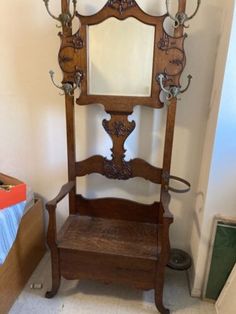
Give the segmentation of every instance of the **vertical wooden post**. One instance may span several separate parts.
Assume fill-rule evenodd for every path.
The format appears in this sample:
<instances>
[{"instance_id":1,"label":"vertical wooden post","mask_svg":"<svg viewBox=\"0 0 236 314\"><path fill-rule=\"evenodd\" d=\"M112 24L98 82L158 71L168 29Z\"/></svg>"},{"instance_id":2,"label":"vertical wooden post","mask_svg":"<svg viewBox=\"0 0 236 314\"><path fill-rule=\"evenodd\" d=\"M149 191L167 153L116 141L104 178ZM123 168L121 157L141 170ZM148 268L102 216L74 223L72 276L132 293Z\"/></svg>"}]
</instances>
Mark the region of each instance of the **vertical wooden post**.
<instances>
[{"instance_id":1,"label":"vertical wooden post","mask_svg":"<svg viewBox=\"0 0 236 314\"><path fill-rule=\"evenodd\" d=\"M168 314L170 313L168 309L164 307L163 300L164 279L165 267L169 259L170 252L169 229L170 225L173 221L172 218L164 217L164 212L163 208L160 208L159 217L159 223L162 223L163 227L162 232L160 235L161 239L157 239L161 244L161 248L160 257L157 262L156 267L156 279L155 296L155 300L156 306L160 313L164 314ZM163 163L163 171L161 191L161 204L164 198L164 193L167 193L166 188L169 184L169 177L171 165L172 151L173 142L174 136L174 132L177 100L174 97L170 102L167 110L167 114L166 129L164 150ZM186 0L179 0L179 5L178 12L185 12L186 6ZM183 36L183 27L181 26L175 30L175 36L178 37ZM169 205L170 197L168 203Z\"/></svg>"},{"instance_id":2,"label":"vertical wooden post","mask_svg":"<svg viewBox=\"0 0 236 314\"><path fill-rule=\"evenodd\" d=\"M164 147L163 166L163 174L162 185L162 189L165 189L165 186L169 184L169 180L168 175L170 174L171 164L172 153L174 134L176 111L177 100L175 98L171 100L167 110L167 119L166 124L165 143ZM181 12L185 12L186 8L186 0L179 0L179 4L178 11ZM179 26L175 31L174 36L179 37L183 36L183 26ZM167 177L164 175L167 174Z\"/></svg>"},{"instance_id":3,"label":"vertical wooden post","mask_svg":"<svg viewBox=\"0 0 236 314\"><path fill-rule=\"evenodd\" d=\"M66 117L67 139L67 147L68 169L68 175L69 181L73 181L76 180L75 164L76 160L75 143L75 139L74 106L74 96L65 95L65 103ZM76 185L75 188L70 192L69 197L69 208L70 214L75 214L76 212ZM68 12L69 8L70 0L61 0L61 5L62 13L64 13ZM72 34L72 26L68 27L63 26L63 34L69 36L73 35Z\"/></svg>"},{"instance_id":4,"label":"vertical wooden post","mask_svg":"<svg viewBox=\"0 0 236 314\"><path fill-rule=\"evenodd\" d=\"M181 12L185 12L186 10L186 0L179 0L179 6L178 11Z\"/></svg>"}]
</instances>

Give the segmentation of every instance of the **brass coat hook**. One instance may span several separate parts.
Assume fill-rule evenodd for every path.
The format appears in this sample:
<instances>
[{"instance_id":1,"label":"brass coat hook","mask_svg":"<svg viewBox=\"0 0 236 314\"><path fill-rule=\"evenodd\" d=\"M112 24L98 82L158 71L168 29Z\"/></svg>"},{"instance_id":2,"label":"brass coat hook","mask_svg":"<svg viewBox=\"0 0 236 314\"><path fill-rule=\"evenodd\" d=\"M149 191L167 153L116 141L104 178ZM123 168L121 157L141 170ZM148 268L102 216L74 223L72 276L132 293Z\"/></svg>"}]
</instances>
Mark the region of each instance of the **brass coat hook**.
<instances>
[{"instance_id":1,"label":"brass coat hook","mask_svg":"<svg viewBox=\"0 0 236 314\"><path fill-rule=\"evenodd\" d=\"M80 84L83 76L82 72L78 71L75 75L75 85L74 87L73 83L64 83L60 86L55 83L54 78L54 71L50 70L49 72L53 85L64 92L65 93L60 93L60 95L68 95L72 97L75 90L75 89L80 87Z\"/></svg>"},{"instance_id":2,"label":"brass coat hook","mask_svg":"<svg viewBox=\"0 0 236 314\"><path fill-rule=\"evenodd\" d=\"M69 27L70 25L70 24L74 18L76 13L76 10L77 0L72 0L73 6L73 13L72 15L69 11L69 3L68 6L68 12L64 13L62 13L57 17L51 13L50 9L49 8L49 0L43 0L44 4L45 2L45 6L47 10L47 11L52 18L60 22L63 27ZM62 26L57 26L60 27ZM70 1L69 2L70 4Z\"/></svg>"},{"instance_id":3,"label":"brass coat hook","mask_svg":"<svg viewBox=\"0 0 236 314\"><path fill-rule=\"evenodd\" d=\"M188 29L189 25L186 25L186 22L192 19L197 13L199 9L201 2L201 0L197 0L197 5L196 9L193 14L189 16L184 12L179 12L174 16L170 13L169 6L169 0L166 0L166 4L167 12L170 18L175 22L174 24L174 28L179 28L177 27L182 26Z\"/></svg>"},{"instance_id":4,"label":"brass coat hook","mask_svg":"<svg viewBox=\"0 0 236 314\"><path fill-rule=\"evenodd\" d=\"M161 89L164 93L165 100L164 101L165 104L169 105L169 101L174 98L176 98L181 94L185 92L186 92L190 85L192 79L192 75L188 75L188 81L187 86L183 89L181 89L181 86L171 85L170 85L166 87L164 85L164 81L166 81L168 79L166 74L165 74L162 73L157 76L157 81L159 82Z\"/></svg>"}]
</instances>

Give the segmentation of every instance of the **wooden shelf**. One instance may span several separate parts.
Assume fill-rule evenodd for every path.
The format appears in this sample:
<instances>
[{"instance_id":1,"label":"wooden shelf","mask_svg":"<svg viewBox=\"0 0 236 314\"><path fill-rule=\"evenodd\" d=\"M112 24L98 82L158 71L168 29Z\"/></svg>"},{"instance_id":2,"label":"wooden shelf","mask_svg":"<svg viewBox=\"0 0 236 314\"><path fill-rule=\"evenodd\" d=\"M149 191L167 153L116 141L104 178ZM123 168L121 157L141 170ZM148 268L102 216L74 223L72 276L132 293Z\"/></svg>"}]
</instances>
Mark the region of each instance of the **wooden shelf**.
<instances>
[{"instance_id":1,"label":"wooden shelf","mask_svg":"<svg viewBox=\"0 0 236 314\"><path fill-rule=\"evenodd\" d=\"M124 256L134 258L139 258L157 260L158 255L157 242L157 225L155 224L126 221L111 219L95 218L86 216L70 215L65 223L58 236L58 247L62 249L66 249L78 251L92 252L102 254Z\"/></svg>"}]
</instances>

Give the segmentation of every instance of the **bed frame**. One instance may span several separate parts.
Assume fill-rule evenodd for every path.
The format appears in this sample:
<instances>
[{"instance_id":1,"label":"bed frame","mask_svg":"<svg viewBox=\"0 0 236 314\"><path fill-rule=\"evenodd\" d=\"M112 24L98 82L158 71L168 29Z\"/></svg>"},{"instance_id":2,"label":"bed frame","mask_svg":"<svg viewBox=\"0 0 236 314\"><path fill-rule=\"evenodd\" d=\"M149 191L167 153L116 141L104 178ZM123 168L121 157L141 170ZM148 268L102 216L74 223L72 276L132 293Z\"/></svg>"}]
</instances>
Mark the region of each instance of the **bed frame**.
<instances>
[{"instance_id":1,"label":"bed frame","mask_svg":"<svg viewBox=\"0 0 236 314\"><path fill-rule=\"evenodd\" d=\"M6 260L2 266L0 266L0 313L4 314L8 313L11 307L22 290L36 267L44 255L46 250L45 245L43 210L42 201L38 199L35 199L35 203L23 217L20 226L16 240Z\"/></svg>"}]
</instances>

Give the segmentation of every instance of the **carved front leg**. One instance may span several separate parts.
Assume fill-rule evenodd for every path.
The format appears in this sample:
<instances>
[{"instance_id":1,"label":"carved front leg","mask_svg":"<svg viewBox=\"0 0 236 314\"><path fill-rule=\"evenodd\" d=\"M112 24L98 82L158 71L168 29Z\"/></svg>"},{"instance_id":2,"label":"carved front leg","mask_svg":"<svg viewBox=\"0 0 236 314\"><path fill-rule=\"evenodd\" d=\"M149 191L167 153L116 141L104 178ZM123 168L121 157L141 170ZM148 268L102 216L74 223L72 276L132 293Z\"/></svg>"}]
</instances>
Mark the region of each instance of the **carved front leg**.
<instances>
[{"instance_id":1,"label":"carved front leg","mask_svg":"<svg viewBox=\"0 0 236 314\"><path fill-rule=\"evenodd\" d=\"M60 286L61 276L60 272L59 255L59 251L57 247L56 240L56 216L55 209L56 211L56 206L51 206L47 204L46 207L49 213L49 223L47 235L47 242L50 249L51 255L51 263L52 283L52 288L51 290L46 292L45 296L46 298L50 298L54 297L57 293Z\"/></svg>"}]
</instances>

